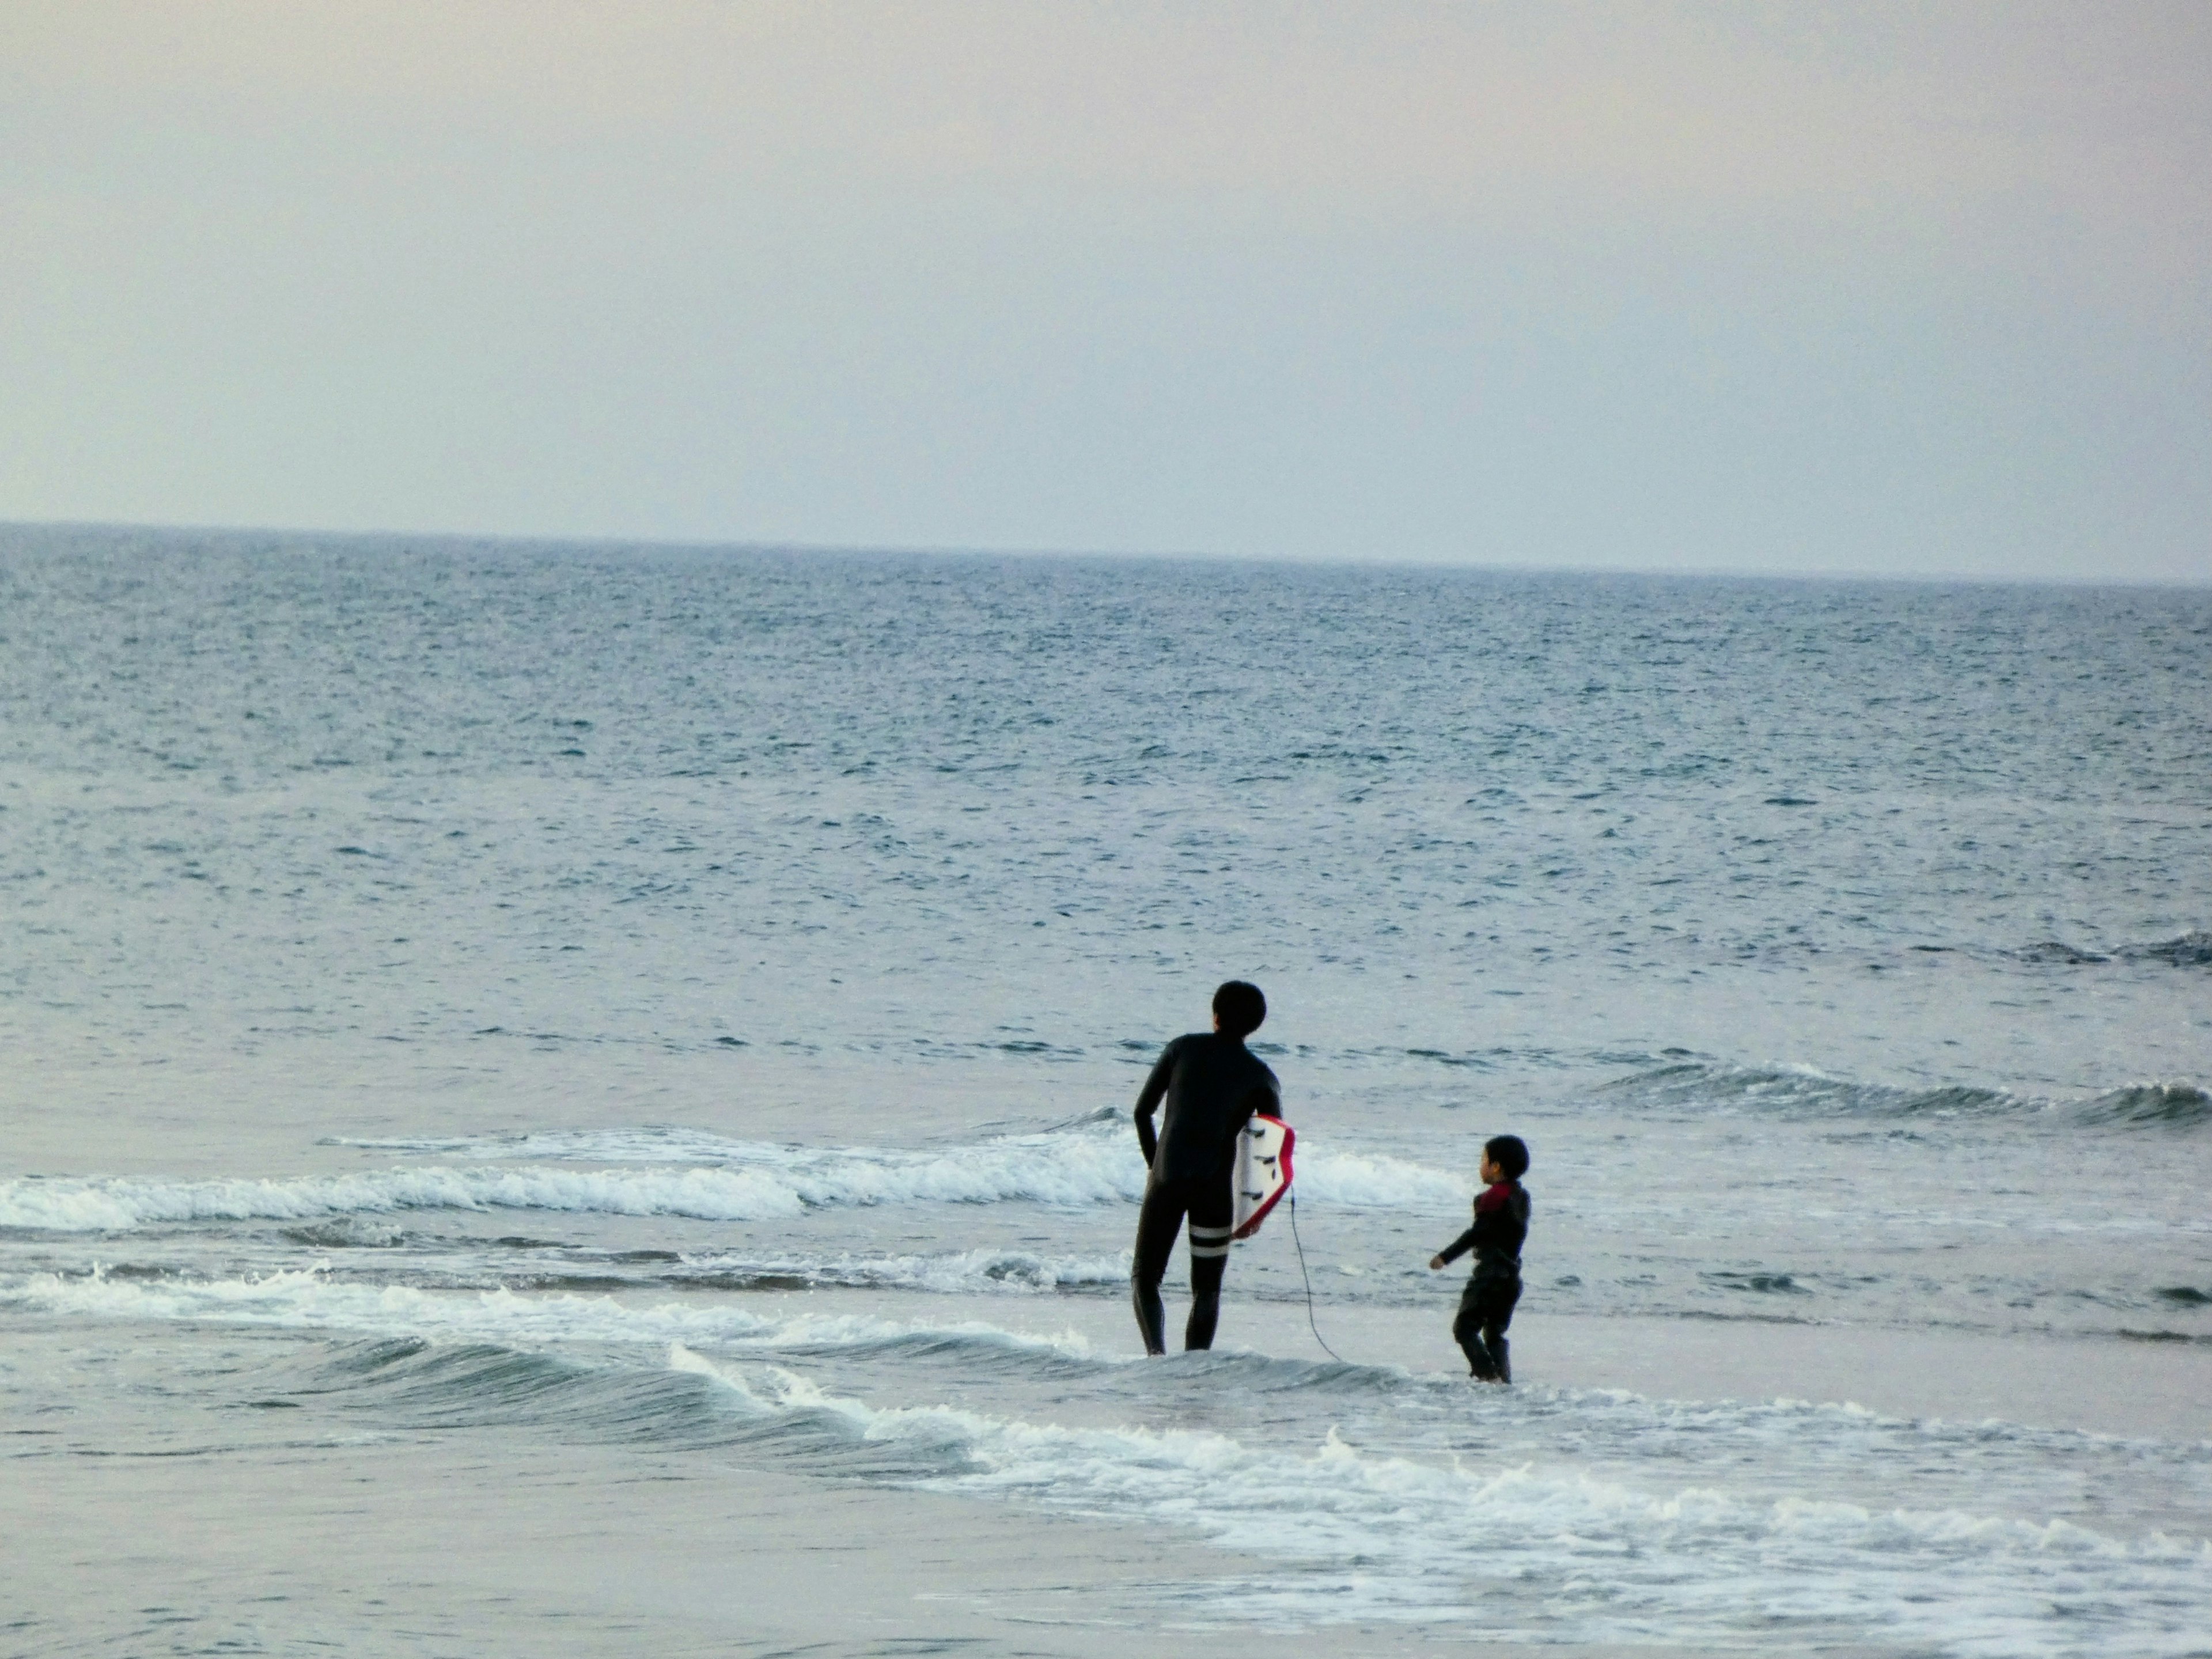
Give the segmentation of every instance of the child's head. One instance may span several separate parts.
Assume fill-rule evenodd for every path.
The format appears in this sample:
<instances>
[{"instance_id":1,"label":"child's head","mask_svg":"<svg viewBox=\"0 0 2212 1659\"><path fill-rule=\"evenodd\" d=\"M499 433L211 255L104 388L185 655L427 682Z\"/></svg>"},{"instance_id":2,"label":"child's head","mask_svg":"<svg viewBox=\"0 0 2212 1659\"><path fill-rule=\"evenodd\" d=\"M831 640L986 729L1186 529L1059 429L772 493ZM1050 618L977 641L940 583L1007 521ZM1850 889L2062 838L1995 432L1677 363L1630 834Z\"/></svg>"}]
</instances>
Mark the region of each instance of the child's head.
<instances>
[{"instance_id":1,"label":"child's head","mask_svg":"<svg viewBox=\"0 0 2212 1659\"><path fill-rule=\"evenodd\" d=\"M1484 1174L1486 1179L1518 1181L1529 1167L1529 1153L1525 1143L1517 1136L1507 1134L1492 1138L1484 1145Z\"/></svg>"},{"instance_id":2,"label":"child's head","mask_svg":"<svg viewBox=\"0 0 2212 1659\"><path fill-rule=\"evenodd\" d=\"M1257 1030L1265 1021L1267 1006L1264 996L1257 986L1243 981L1230 981L1220 985L1214 994L1212 1006L1218 1030L1227 1036L1241 1038Z\"/></svg>"}]
</instances>

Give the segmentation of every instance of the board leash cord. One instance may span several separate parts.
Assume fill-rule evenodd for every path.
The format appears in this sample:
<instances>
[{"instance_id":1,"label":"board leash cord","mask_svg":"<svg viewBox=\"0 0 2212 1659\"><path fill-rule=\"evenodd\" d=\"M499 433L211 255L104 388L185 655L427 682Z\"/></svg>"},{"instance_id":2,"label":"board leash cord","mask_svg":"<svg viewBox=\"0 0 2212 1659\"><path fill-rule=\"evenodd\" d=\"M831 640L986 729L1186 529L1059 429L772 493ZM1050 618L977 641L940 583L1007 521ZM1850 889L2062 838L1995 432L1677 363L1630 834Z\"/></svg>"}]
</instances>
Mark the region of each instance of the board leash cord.
<instances>
[{"instance_id":1,"label":"board leash cord","mask_svg":"<svg viewBox=\"0 0 2212 1659\"><path fill-rule=\"evenodd\" d=\"M1304 1285L1310 1326L1317 1342L1329 1357L1340 1364L1348 1364L1322 1338L1315 1316L1314 1299L1310 1276L1296 1220L1297 1203L1295 1186L1287 1194L1291 1229Z\"/></svg>"}]
</instances>

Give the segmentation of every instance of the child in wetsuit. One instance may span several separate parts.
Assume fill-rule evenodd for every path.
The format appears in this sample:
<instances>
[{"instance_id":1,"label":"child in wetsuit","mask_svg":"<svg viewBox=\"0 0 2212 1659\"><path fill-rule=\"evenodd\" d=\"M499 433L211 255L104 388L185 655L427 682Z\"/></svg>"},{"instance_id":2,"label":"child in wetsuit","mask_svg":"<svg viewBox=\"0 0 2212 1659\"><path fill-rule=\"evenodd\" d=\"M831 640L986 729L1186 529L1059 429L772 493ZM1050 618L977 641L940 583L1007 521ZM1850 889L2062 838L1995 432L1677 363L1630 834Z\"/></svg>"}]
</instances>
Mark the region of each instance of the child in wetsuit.
<instances>
[{"instance_id":1,"label":"child in wetsuit","mask_svg":"<svg viewBox=\"0 0 2212 1659\"><path fill-rule=\"evenodd\" d=\"M1520 1256L1531 1210L1531 1198L1519 1182L1530 1161L1526 1144L1517 1136L1502 1135L1486 1142L1479 1173L1486 1188L1474 1200L1473 1225L1428 1264L1437 1271L1472 1249L1477 1260L1452 1328L1476 1380L1510 1383L1509 1346L1504 1334L1521 1293Z\"/></svg>"}]
</instances>

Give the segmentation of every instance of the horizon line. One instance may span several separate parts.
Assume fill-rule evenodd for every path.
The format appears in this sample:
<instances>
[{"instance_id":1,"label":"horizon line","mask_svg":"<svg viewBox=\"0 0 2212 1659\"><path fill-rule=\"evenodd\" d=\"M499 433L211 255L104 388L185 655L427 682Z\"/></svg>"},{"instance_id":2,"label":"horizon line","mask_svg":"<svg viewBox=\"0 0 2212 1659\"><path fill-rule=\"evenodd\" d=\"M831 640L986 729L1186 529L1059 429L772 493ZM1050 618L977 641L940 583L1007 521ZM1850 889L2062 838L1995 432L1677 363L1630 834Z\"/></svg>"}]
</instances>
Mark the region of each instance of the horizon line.
<instances>
[{"instance_id":1,"label":"horizon line","mask_svg":"<svg viewBox=\"0 0 2212 1659\"><path fill-rule=\"evenodd\" d=\"M174 523L147 520L0 519L0 533L24 531L136 532L170 536L264 536L552 549L864 557L969 559L1237 565L1305 569L1607 576L1836 584L1850 583L2070 588L2170 589L2188 592L2212 589L2212 569L2203 576L1998 575L1948 570L1909 572L1826 568L1800 570L1732 565L1656 567L1624 563L1310 556L1298 554L931 544L872 544L691 537L652 537L603 533L343 528L273 525Z\"/></svg>"}]
</instances>

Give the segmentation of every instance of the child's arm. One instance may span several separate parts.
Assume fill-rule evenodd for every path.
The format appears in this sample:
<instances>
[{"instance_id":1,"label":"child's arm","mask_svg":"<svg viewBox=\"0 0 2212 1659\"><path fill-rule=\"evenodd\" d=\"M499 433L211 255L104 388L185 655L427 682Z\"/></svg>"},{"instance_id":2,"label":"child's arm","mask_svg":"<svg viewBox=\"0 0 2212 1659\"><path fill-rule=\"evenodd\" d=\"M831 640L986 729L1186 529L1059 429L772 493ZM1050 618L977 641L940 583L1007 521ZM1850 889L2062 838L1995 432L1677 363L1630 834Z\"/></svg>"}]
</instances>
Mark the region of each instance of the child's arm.
<instances>
[{"instance_id":1,"label":"child's arm","mask_svg":"<svg viewBox=\"0 0 2212 1659\"><path fill-rule=\"evenodd\" d=\"M1475 1228L1470 1228L1431 1259L1429 1265L1431 1271L1440 1270L1473 1248L1475 1238Z\"/></svg>"},{"instance_id":2,"label":"child's arm","mask_svg":"<svg viewBox=\"0 0 2212 1659\"><path fill-rule=\"evenodd\" d=\"M1480 1245L1498 1245L1503 1242L1511 1224L1504 1188L1493 1186L1476 1197L1473 1225L1430 1262L1431 1270L1437 1270ZM1512 1237L1510 1249L1517 1255L1519 1238Z\"/></svg>"}]
</instances>

